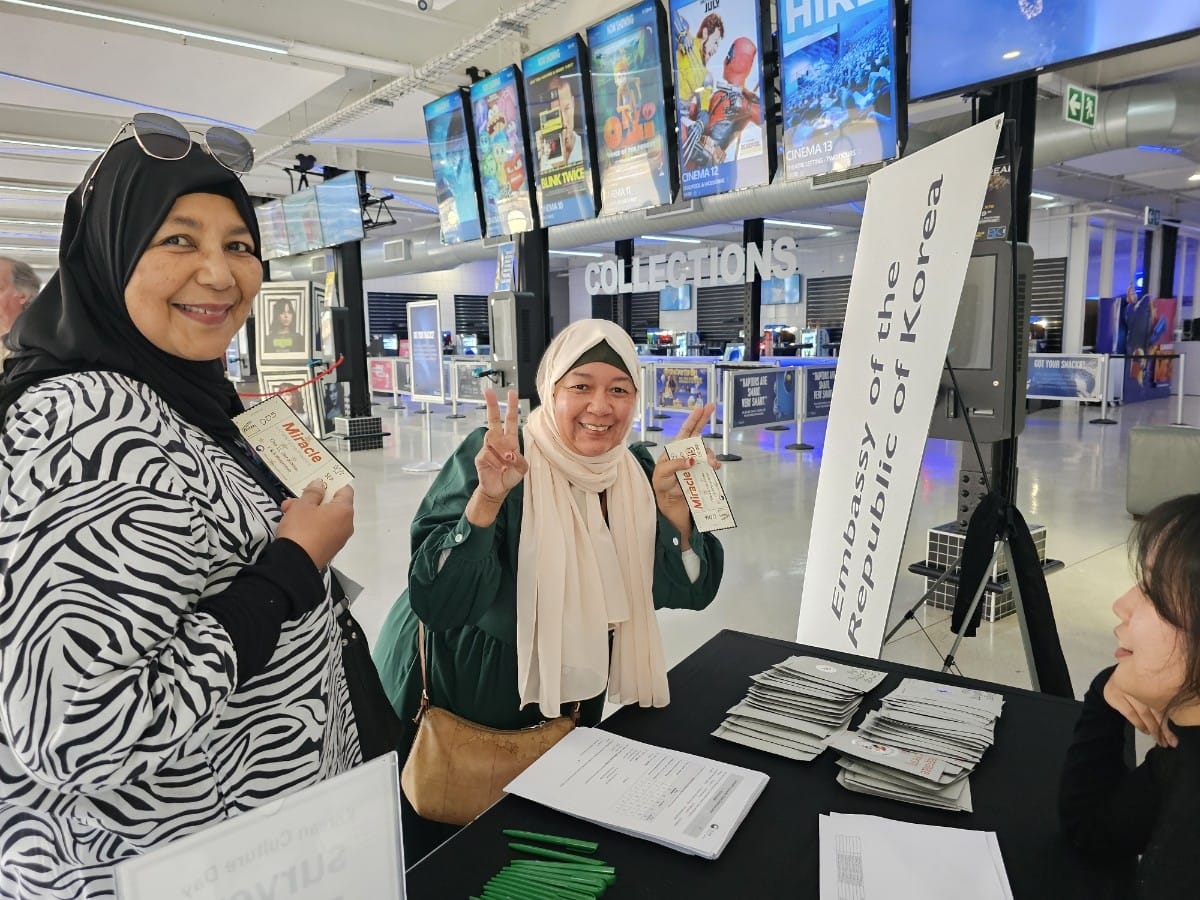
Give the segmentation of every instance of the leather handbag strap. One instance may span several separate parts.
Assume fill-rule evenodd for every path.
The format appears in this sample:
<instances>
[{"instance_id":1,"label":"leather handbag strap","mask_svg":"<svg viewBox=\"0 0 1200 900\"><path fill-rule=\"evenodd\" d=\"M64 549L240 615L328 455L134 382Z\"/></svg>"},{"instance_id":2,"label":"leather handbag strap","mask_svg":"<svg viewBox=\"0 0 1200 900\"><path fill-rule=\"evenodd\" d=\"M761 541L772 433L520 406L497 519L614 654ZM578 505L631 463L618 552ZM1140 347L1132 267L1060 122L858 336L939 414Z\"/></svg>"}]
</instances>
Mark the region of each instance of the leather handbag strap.
<instances>
[{"instance_id":1,"label":"leather handbag strap","mask_svg":"<svg viewBox=\"0 0 1200 900\"><path fill-rule=\"evenodd\" d=\"M418 726L430 703L428 688L425 641L425 628L423 622L418 619L418 657L421 671L422 687L420 703L418 710L413 720Z\"/></svg>"}]
</instances>

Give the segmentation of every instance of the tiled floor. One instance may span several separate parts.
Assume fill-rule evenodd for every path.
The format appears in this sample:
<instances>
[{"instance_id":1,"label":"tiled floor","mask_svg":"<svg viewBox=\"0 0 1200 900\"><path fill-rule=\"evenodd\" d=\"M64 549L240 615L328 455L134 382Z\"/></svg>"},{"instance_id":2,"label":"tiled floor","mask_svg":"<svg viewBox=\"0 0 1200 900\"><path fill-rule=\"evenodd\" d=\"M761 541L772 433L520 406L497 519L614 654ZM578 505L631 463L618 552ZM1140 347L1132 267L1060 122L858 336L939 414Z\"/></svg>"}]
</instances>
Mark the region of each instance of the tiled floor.
<instances>
[{"instance_id":1,"label":"tiled floor","mask_svg":"<svg viewBox=\"0 0 1200 900\"><path fill-rule=\"evenodd\" d=\"M1130 582L1125 544L1132 522L1124 507L1126 433L1133 424L1166 424L1175 420L1176 402L1174 398L1119 407L1111 413L1120 425L1089 425L1099 410L1069 405L1031 415L1019 443L1018 505L1028 522L1047 526L1047 554L1066 565L1047 579L1075 691L1081 696L1095 672L1112 661L1114 617L1109 606ZM669 664L677 662L723 627L794 640L823 440L823 422L806 424L804 438L818 449L801 454L783 448L795 435L750 428L731 437L743 461L727 463L721 472L739 527L721 534L727 555L724 581L716 601L703 613L668 611L659 614ZM425 416L378 406L387 436L383 450L345 454L357 478L356 532L337 564L366 588L354 609L372 640L393 600L404 590L410 553L408 529L413 514L433 475L404 472L405 465L426 460ZM932 439L927 445L902 567L923 559L927 528L953 519L959 445ZM965 675L1021 686L1030 685L1018 622L1012 617L983 624L976 637L964 641L956 656ZM885 658L938 669L952 642L947 612L923 607L915 622L909 622L882 651ZM484 422L481 408L465 407L465 419L447 419L448 408L436 408L429 420L433 459L442 460L464 435ZM891 609L894 622L923 594L923 578L901 571ZM1187 397L1184 403L1184 422L1200 425L1200 398ZM669 436L680 423L664 422Z\"/></svg>"}]
</instances>

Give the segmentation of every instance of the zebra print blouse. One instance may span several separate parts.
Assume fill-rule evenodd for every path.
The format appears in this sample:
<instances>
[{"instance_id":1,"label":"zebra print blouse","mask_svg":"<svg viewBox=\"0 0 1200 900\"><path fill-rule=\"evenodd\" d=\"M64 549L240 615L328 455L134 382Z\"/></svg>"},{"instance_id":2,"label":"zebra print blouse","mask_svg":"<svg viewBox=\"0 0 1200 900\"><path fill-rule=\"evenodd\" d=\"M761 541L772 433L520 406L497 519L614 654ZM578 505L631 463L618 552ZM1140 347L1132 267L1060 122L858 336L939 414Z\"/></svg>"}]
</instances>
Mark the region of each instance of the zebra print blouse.
<instances>
[{"instance_id":1,"label":"zebra print blouse","mask_svg":"<svg viewBox=\"0 0 1200 900\"><path fill-rule=\"evenodd\" d=\"M119 374L92 372L54 378L29 389L7 413L0 443L0 872L0 899L114 898L112 864L346 770L361 760L340 659L340 636L328 604L286 625L267 669L237 688L235 648L217 621L196 609L198 600L220 593L270 542L281 512L249 474L202 432L182 420L148 387Z\"/></svg>"}]
</instances>

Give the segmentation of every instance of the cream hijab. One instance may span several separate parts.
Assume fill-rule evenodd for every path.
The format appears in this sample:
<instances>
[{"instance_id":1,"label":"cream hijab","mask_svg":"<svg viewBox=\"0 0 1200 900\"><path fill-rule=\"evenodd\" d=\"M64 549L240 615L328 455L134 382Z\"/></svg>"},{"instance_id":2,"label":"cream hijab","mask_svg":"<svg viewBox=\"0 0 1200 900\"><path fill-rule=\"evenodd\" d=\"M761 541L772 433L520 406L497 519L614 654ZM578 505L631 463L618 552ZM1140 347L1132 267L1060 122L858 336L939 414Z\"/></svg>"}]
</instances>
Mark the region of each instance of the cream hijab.
<instances>
[{"instance_id":1,"label":"cream hijab","mask_svg":"<svg viewBox=\"0 0 1200 900\"><path fill-rule=\"evenodd\" d=\"M663 706L670 702L665 663L652 597L657 510L653 491L643 469L623 441L602 456L581 456L571 449L559 432L553 411L555 385L584 353L604 340L611 346L637 381L639 363L632 339L616 324L602 320L583 320L571 324L550 343L538 367L537 388L542 404L532 412L524 431L529 471L524 481L523 515L518 555L517 590L518 687L522 706L536 702L546 717L559 716L561 704L593 698L608 686L608 698L615 703ZM608 524L601 511L600 492L607 491ZM610 627L614 630L611 660L607 638Z\"/></svg>"}]
</instances>

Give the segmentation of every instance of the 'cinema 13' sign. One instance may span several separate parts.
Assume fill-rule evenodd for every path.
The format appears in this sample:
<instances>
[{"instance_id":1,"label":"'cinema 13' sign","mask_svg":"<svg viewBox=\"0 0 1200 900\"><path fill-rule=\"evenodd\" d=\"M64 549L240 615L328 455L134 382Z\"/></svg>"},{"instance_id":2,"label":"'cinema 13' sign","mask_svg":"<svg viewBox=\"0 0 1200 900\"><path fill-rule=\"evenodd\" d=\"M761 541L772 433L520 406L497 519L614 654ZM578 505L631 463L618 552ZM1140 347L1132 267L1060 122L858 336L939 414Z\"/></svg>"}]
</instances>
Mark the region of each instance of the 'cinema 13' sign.
<instances>
[{"instance_id":1,"label":"'cinema 13' sign","mask_svg":"<svg viewBox=\"0 0 1200 900\"><path fill-rule=\"evenodd\" d=\"M761 250L755 245L730 244L669 253L633 257L630 273L623 277L619 260L606 260L587 264L585 272L586 291L590 295L611 295L635 292L659 291L668 286L676 287L691 281L699 281L703 266L707 271L706 283L729 284L750 283L756 274L763 280L788 277L798 271L798 255L795 238L785 237L764 240Z\"/></svg>"}]
</instances>

